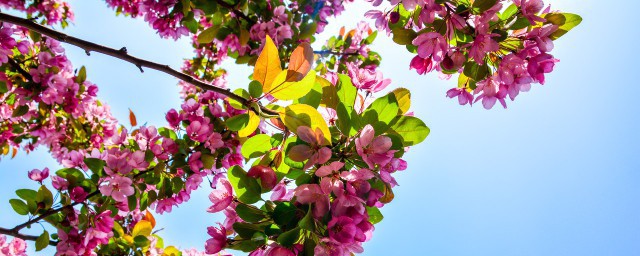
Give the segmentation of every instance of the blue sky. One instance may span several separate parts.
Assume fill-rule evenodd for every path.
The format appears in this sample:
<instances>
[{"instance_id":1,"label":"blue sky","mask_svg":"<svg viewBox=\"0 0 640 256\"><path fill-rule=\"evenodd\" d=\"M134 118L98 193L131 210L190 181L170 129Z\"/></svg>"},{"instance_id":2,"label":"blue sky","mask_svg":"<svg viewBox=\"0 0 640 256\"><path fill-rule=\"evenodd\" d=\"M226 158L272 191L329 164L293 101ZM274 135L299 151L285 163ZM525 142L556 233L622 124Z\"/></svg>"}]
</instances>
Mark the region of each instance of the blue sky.
<instances>
[{"instance_id":1,"label":"blue sky","mask_svg":"<svg viewBox=\"0 0 640 256\"><path fill-rule=\"evenodd\" d=\"M638 38L635 15L640 6L637 1L581 1L557 0L548 2L556 9L581 14L585 20L580 26L557 42L553 53L560 61L544 86L535 85L531 92L523 94L505 110L497 107L488 112L480 106L463 107L443 96L456 82L439 80L435 75L419 76L407 68L411 55L382 35L373 46L383 57L382 71L393 80L392 87L408 87L414 93L412 110L430 126L431 134L424 143L413 148L407 156L409 169L397 175L400 186L395 189L396 199L382 210L385 218L376 228L374 239L365 245L365 255L640 255L640 124L638 117L640 113L635 93L638 54L635 48ZM75 66L87 65L89 79L100 87L99 97L111 105L113 114L121 120L126 120L129 107L136 112L139 122L163 126L165 111L180 104L176 79L147 69L142 75L133 65L99 54L88 57L79 49L67 45L68 54ZM65 32L115 48L126 46L130 54L178 67L192 53L188 41L162 40L141 20L118 17L100 1L69 1L76 12L76 22ZM207 213L209 188L204 188L192 194L192 199L169 214L156 217L166 243L184 248L202 248L207 237L205 227L221 220L222 216ZM0 173L5 177L0 183L0 226L11 227L25 220L13 215L8 203L17 188L37 187L25 177L30 169L57 166L43 149L28 156L21 152L16 159L0 161ZM345 24L354 25L365 10L364 4L348 5L349 11L325 30L330 34ZM247 86L251 68L234 66L228 63L230 86ZM42 228L35 226L29 232L39 234Z\"/></svg>"}]
</instances>

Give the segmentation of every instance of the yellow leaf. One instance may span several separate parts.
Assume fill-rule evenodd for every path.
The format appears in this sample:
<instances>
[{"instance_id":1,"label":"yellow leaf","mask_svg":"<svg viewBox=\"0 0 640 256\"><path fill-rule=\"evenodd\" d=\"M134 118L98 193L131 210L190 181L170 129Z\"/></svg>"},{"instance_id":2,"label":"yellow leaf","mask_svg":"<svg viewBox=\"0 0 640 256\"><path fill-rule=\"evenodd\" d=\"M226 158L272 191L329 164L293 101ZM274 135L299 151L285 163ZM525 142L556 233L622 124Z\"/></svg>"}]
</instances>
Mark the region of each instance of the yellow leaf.
<instances>
[{"instance_id":1,"label":"yellow leaf","mask_svg":"<svg viewBox=\"0 0 640 256\"><path fill-rule=\"evenodd\" d=\"M411 104L411 94L409 90L405 88L398 88L393 91L393 92L399 106L400 114L402 115L406 113L409 109Z\"/></svg>"},{"instance_id":2,"label":"yellow leaf","mask_svg":"<svg viewBox=\"0 0 640 256\"><path fill-rule=\"evenodd\" d=\"M203 44L211 43L217 34L221 26L217 25L213 25L213 26L206 29L200 33L197 37L197 42Z\"/></svg>"},{"instance_id":3,"label":"yellow leaf","mask_svg":"<svg viewBox=\"0 0 640 256\"><path fill-rule=\"evenodd\" d=\"M145 215L142 220L145 220L150 222L152 229L155 227L156 223L156 221L154 217L151 213L151 212L147 210L145 214Z\"/></svg>"},{"instance_id":4,"label":"yellow leaf","mask_svg":"<svg viewBox=\"0 0 640 256\"><path fill-rule=\"evenodd\" d=\"M290 57L286 82L290 82L299 81L303 79L307 74L311 68L311 65L314 59L313 49L311 47L308 43L302 43L294 50Z\"/></svg>"},{"instance_id":5,"label":"yellow leaf","mask_svg":"<svg viewBox=\"0 0 640 256\"><path fill-rule=\"evenodd\" d=\"M335 109L337 107L339 100L337 93L336 87L330 82L324 78L317 76L316 79L316 83L319 83L322 87L322 93L321 106L327 107Z\"/></svg>"},{"instance_id":6,"label":"yellow leaf","mask_svg":"<svg viewBox=\"0 0 640 256\"><path fill-rule=\"evenodd\" d=\"M131 236L134 237L141 235L147 237L151 235L152 229L152 223L146 220L141 220L133 228Z\"/></svg>"},{"instance_id":7,"label":"yellow leaf","mask_svg":"<svg viewBox=\"0 0 640 256\"><path fill-rule=\"evenodd\" d=\"M305 126L309 127L314 130L317 128L321 130L325 138L326 143L330 144L331 142L330 132L326 123L324 119L318 111L314 108L308 105L304 104L294 104L285 108L284 111L280 112L280 116L284 123L286 127L290 130L295 133L299 126Z\"/></svg>"},{"instance_id":8,"label":"yellow leaf","mask_svg":"<svg viewBox=\"0 0 640 256\"><path fill-rule=\"evenodd\" d=\"M129 109L129 117L130 123L132 127L136 126L137 124L136 116L135 115L131 109Z\"/></svg>"},{"instance_id":9,"label":"yellow leaf","mask_svg":"<svg viewBox=\"0 0 640 256\"><path fill-rule=\"evenodd\" d=\"M176 247L172 246L169 246L164 249L162 256L178 256L182 254Z\"/></svg>"},{"instance_id":10,"label":"yellow leaf","mask_svg":"<svg viewBox=\"0 0 640 256\"><path fill-rule=\"evenodd\" d=\"M270 37L267 35L265 40L265 44L262 51L259 56L256 62L254 69L253 79L259 81L263 86L263 91L269 91L270 88L275 77L282 71L281 66L278 50Z\"/></svg>"},{"instance_id":11,"label":"yellow leaf","mask_svg":"<svg viewBox=\"0 0 640 256\"><path fill-rule=\"evenodd\" d=\"M312 89L315 84L316 72L313 70L309 71L305 77L301 80L296 82L288 82L285 80L287 76L287 70L284 70L274 79L273 88L269 93L274 97L280 100L292 100L300 98L306 95Z\"/></svg>"},{"instance_id":12,"label":"yellow leaf","mask_svg":"<svg viewBox=\"0 0 640 256\"><path fill-rule=\"evenodd\" d=\"M123 239L128 242L128 244L132 245L134 242L133 237L129 235L125 235L124 234Z\"/></svg>"},{"instance_id":13,"label":"yellow leaf","mask_svg":"<svg viewBox=\"0 0 640 256\"><path fill-rule=\"evenodd\" d=\"M245 127L238 131L238 135L241 137L246 137L252 134L258 127L260 123L261 118L254 113L255 112L250 111L248 112L249 116L249 121Z\"/></svg>"},{"instance_id":14,"label":"yellow leaf","mask_svg":"<svg viewBox=\"0 0 640 256\"><path fill-rule=\"evenodd\" d=\"M241 45L242 46L246 46L250 38L250 36L249 31L243 28L240 31L239 41Z\"/></svg>"}]
</instances>

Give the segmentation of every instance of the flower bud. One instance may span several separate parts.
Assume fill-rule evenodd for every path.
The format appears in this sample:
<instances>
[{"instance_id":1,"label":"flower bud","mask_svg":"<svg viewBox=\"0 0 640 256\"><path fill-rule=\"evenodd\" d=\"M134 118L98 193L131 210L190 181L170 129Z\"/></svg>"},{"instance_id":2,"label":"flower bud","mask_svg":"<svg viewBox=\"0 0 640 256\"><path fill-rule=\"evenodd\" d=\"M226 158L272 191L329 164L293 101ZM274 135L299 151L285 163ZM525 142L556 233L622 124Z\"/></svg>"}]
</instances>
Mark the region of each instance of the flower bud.
<instances>
[{"instance_id":1,"label":"flower bud","mask_svg":"<svg viewBox=\"0 0 640 256\"><path fill-rule=\"evenodd\" d=\"M400 17L399 13L397 12L391 12L389 16L390 16L389 20L392 24L396 24L399 21Z\"/></svg>"}]
</instances>

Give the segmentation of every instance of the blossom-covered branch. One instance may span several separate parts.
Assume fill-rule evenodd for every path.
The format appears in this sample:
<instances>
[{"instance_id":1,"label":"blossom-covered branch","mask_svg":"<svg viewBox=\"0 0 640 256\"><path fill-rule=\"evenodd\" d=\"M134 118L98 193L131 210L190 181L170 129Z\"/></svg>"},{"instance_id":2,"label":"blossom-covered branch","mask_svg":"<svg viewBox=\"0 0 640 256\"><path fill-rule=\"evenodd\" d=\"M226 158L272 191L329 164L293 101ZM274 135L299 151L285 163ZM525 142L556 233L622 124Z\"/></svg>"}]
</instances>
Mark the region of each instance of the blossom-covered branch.
<instances>
[{"instance_id":1,"label":"blossom-covered branch","mask_svg":"<svg viewBox=\"0 0 640 256\"><path fill-rule=\"evenodd\" d=\"M188 75L171 68L170 66L135 57L128 54L126 48L117 49L111 48L71 36L65 34L48 28L35 23L29 20L2 13L0 13L0 21L4 21L9 23L27 28L31 30L69 44L82 48L88 54L93 51L114 57L131 63L137 66L142 72L142 67L150 68L170 75L181 80L194 85L200 88L222 94L243 104L249 108L250 102L240 96L235 94L228 89L221 88L208 84ZM273 115L277 115L277 112L261 107L262 112Z\"/></svg>"}]
</instances>

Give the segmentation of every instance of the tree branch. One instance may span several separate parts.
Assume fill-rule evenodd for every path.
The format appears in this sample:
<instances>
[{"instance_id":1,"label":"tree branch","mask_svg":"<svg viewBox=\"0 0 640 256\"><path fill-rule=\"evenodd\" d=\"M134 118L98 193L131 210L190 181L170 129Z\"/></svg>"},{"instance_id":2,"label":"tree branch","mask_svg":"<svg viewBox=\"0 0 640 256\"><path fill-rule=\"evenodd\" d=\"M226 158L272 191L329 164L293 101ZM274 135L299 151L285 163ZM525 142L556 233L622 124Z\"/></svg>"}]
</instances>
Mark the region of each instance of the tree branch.
<instances>
[{"instance_id":1,"label":"tree branch","mask_svg":"<svg viewBox=\"0 0 640 256\"><path fill-rule=\"evenodd\" d=\"M132 63L142 71L142 67L147 67L165 73L202 89L211 91L225 95L230 98L239 102L250 109L251 102L243 97L235 94L229 90L211 85L197 79L187 74L178 71L168 66L132 56L127 53L126 48L117 49L111 48L71 36L65 34L48 28L35 23L29 20L2 13L0 13L0 21L4 21L16 25L24 27L28 29L69 44L82 48L88 54L92 51L101 53L107 55ZM276 111L260 106L262 112L271 115L279 115Z\"/></svg>"},{"instance_id":2,"label":"tree branch","mask_svg":"<svg viewBox=\"0 0 640 256\"><path fill-rule=\"evenodd\" d=\"M39 236L37 236L22 234L12 230L3 228L0 227L0 234L3 234L26 240L36 241L38 237ZM49 245L57 246L57 242L55 241L49 241Z\"/></svg>"}]
</instances>

